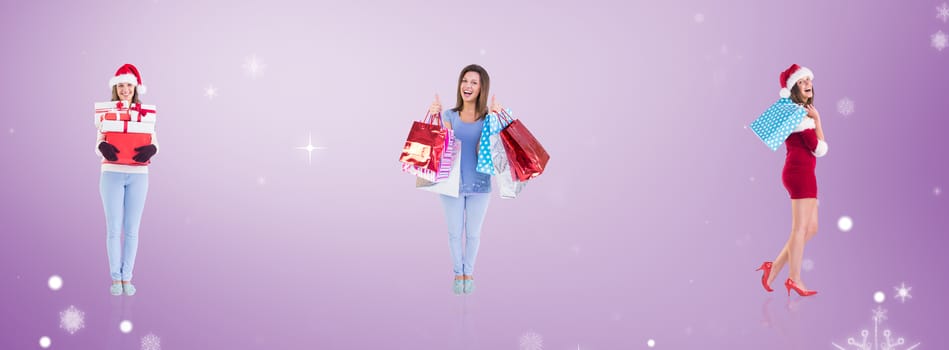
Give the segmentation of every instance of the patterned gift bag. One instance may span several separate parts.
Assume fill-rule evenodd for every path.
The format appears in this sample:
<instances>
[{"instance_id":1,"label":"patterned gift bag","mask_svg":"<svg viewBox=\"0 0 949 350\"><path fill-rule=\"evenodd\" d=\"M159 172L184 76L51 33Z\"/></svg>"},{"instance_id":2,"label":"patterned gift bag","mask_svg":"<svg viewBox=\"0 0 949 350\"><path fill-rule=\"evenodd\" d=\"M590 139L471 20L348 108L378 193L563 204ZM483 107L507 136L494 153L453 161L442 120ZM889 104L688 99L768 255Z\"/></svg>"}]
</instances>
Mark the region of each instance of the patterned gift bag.
<instances>
[{"instance_id":1,"label":"patterned gift bag","mask_svg":"<svg viewBox=\"0 0 949 350\"><path fill-rule=\"evenodd\" d=\"M416 188L422 190L454 197L458 198L460 189L460 176L461 140L456 140L453 144L451 151L445 153L454 153L453 161L447 177L444 181L434 182L421 178L416 178Z\"/></svg>"},{"instance_id":2,"label":"patterned gift bag","mask_svg":"<svg viewBox=\"0 0 949 350\"><path fill-rule=\"evenodd\" d=\"M478 160L476 168L478 172L490 175L497 175L496 165L494 163L494 158L492 150L491 136L499 134L511 121L507 119L504 119L493 113L489 113L485 118L479 144L478 155Z\"/></svg>"},{"instance_id":3,"label":"patterned gift bag","mask_svg":"<svg viewBox=\"0 0 949 350\"><path fill-rule=\"evenodd\" d=\"M775 152L803 119L807 114L806 109L787 98L781 98L770 107L760 116L750 124L750 127L761 140L770 148Z\"/></svg>"}]
</instances>

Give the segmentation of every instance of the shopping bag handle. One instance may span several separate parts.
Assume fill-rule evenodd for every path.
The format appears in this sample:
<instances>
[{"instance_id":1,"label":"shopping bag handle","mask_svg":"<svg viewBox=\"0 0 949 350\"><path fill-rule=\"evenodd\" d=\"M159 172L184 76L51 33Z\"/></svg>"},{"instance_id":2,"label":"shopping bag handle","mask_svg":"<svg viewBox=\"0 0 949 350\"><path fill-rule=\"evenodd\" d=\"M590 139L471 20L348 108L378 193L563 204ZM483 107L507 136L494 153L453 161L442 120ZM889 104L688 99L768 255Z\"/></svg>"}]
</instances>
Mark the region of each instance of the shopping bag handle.
<instances>
[{"instance_id":1,"label":"shopping bag handle","mask_svg":"<svg viewBox=\"0 0 949 350\"><path fill-rule=\"evenodd\" d=\"M504 121L508 123L513 122L514 118L504 110L502 109L497 112L496 115L499 121Z\"/></svg>"},{"instance_id":2,"label":"shopping bag handle","mask_svg":"<svg viewBox=\"0 0 949 350\"><path fill-rule=\"evenodd\" d=\"M441 116L441 113L433 114L426 112L426 116L423 119L423 123L430 124L435 124L431 122L437 120L437 125L440 127L444 127Z\"/></svg>"}]
</instances>

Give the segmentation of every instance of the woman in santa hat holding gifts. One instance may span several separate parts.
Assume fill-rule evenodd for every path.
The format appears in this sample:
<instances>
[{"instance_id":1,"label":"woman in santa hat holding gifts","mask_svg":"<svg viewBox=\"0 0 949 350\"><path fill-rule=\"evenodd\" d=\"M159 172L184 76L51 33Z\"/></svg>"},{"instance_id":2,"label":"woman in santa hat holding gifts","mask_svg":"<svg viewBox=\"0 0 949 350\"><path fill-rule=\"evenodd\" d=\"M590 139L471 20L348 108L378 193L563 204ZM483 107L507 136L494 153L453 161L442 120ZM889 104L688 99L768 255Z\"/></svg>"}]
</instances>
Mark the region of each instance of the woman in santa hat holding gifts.
<instances>
[{"instance_id":1,"label":"woman in santa hat holding gifts","mask_svg":"<svg viewBox=\"0 0 949 350\"><path fill-rule=\"evenodd\" d=\"M794 64L781 73L779 80L781 85L780 96L789 99L806 110L806 115L784 142L787 150L785 165L782 172L782 181L791 198L792 216L792 224L790 236L786 243L773 262L764 262L757 270L764 270L761 281L764 288L769 292L773 291L771 284L785 264L789 263L789 278L784 282L789 295L792 289L802 296L812 296L818 292L806 288L800 276L805 245L817 232L818 220L817 182L815 174L816 158L824 156L828 149L821 124L820 115L813 104L814 97L813 82L814 75L810 69Z\"/></svg>"},{"instance_id":2,"label":"woman in santa hat holding gifts","mask_svg":"<svg viewBox=\"0 0 949 350\"><path fill-rule=\"evenodd\" d=\"M110 139L100 126L103 121L97 115L96 124L98 130L96 152L103 158L101 167L100 192L104 208L107 227L107 251L112 284L110 289L111 295L134 295L136 290L131 281L138 244L139 227L144 208L148 186L148 162L158 151L158 142L153 129L150 133L149 143L132 148L122 149L117 141ZM119 68L109 82L112 93L111 101L116 101L117 108L134 109L136 105L141 109L140 95L146 92L137 68L129 63ZM130 156L130 160L121 159ZM119 155L124 152L128 154Z\"/></svg>"}]
</instances>

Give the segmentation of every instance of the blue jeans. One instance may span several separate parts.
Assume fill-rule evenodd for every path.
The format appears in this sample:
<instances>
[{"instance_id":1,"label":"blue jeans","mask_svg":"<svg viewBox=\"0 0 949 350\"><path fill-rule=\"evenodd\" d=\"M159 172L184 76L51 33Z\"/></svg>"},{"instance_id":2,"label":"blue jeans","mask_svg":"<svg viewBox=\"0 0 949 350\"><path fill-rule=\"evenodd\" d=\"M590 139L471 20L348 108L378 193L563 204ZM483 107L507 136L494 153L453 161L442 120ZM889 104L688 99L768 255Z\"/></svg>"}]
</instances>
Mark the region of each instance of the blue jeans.
<instances>
[{"instance_id":1,"label":"blue jeans","mask_svg":"<svg viewBox=\"0 0 949 350\"><path fill-rule=\"evenodd\" d=\"M473 270L480 243L480 234L490 198L490 193L463 193L457 198L444 195L440 195L444 210L449 233L450 252L453 262L453 271L456 276L467 275L473 275ZM462 233L463 229L465 233L465 246L462 245Z\"/></svg>"},{"instance_id":2,"label":"blue jeans","mask_svg":"<svg viewBox=\"0 0 949 350\"><path fill-rule=\"evenodd\" d=\"M100 184L100 192L105 212L107 235L106 243L111 279L115 281L131 281L132 273L138 246L138 238L140 223L144 208L148 186L148 174L132 174L106 171L101 173ZM124 231L124 243L120 240Z\"/></svg>"}]
</instances>

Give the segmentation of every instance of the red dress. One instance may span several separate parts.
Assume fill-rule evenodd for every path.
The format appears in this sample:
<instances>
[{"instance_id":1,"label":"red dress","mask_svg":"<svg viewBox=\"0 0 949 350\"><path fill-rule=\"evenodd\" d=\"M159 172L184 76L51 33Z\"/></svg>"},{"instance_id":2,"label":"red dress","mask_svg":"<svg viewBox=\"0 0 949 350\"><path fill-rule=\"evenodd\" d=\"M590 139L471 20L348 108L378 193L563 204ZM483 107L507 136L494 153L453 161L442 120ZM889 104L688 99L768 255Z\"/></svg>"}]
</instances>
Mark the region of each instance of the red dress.
<instances>
[{"instance_id":1,"label":"red dress","mask_svg":"<svg viewBox=\"0 0 949 350\"><path fill-rule=\"evenodd\" d=\"M817 198L817 183L815 174L816 162L816 157L820 157L827 153L827 144L823 141L818 139L812 118L805 118L795 131L785 141L787 152L785 164L782 173L782 181L789 194L791 199Z\"/></svg>"}]
</instances>

